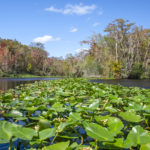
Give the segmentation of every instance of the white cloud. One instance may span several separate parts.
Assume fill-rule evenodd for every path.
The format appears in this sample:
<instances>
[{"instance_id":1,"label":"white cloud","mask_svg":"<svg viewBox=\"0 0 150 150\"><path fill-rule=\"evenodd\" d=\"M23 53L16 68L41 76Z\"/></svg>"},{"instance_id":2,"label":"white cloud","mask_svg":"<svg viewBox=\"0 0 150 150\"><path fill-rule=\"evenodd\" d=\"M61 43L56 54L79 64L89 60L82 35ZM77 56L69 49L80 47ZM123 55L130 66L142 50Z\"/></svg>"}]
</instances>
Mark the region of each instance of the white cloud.
<instances>
[{"instance_id":1,"label":"white cloud","mask_svg":"<svg viewBox=\"0 0 150 150\"><path fill-rule=\"evenodd\" d=\"M96 27L101 24L99 22L95 22L93 25L93 27Z\"/></svg>"},{"instance_id":2,"label":"white cloud","mask_svg":"<svg viewBox=\"0 0 150 150\"><path fill-rule=\"evenodd\" d=\"M48 8L44 9L47 11L58 13L61 13L66 15L67 14L73 14L80 15L84 15L92 13L92 10L93 12L96 8L96 5L95 4L89 5L84 5L80 3L81 4L77 5L67 4L64 9L59 9L52 6Z\"/></svg>"},{"instance_id":3,"label":"white cloud","mask_svg":"<svg viewBox=\"0 0 150 150\"><path fill-rule=\"evenodd\" d=\"M53 38L53 36L47 35L43 35L45 36L35 38L34 40L33 38L33 42L37 42L38 43L39 42L44 44L45 43L55 41L57 41L61 39L57 37L58 38Z\"/></svg>"},{"instance_id":4,"label":"white cloud","mask_svg":"<svg viewBox=\"0 0 150 150\"><path fill-rule=\"evenodd\" d=\"M47 11L59 13L62 13L64 11L62 9L58 9L53 7L52 5L51 7L44 9Z\"/></svg>"},{"instance_id":5,"label":"white cloud","mask_svg":"<svg viewBox=\"0 0 150 150\"><path fill-rule=\"evenodd\" d=\"M78 48L80 49L76 49L75 52L79 53L88 51L88 49L86 48Z\"/></svg>"},{"instance_id":6,"label":"white cloud","mask_svg":"<svg viewBox=\"0 0 150 150\"><path fill-rule=\"evenodd\" d=\"M79 30L77 28L73 27L70 29L70 32L77 32Z\"/></svg>"}]
</instances>

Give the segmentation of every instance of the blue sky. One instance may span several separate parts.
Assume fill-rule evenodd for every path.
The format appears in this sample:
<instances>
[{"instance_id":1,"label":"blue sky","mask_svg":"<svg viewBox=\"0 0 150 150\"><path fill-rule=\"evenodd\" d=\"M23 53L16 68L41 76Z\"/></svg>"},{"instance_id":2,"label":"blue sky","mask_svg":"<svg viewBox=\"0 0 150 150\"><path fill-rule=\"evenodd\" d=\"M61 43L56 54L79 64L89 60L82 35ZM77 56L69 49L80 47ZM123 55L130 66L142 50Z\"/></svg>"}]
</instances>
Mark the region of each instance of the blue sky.
<instances>
[{"instance_id":1,"label":"blue sky","mask_svg":"<svg viewBox=\"0 0 150 150\"><path fill-rule=\"evenodd\" d=\"M7 39L15 39L21 42L21 43L29 45L32 42L40 42L44 43L45 47L50 56L54 56L58 57L62 56L65 57L69 53L75 54L79 49L83 48L87 48L85 45L83 46L80 45L80 41L88 39L93 33L97 33L101 32L103 35L103 31L107 25L115 19L120 18L127 19L131 21L136 23L137 25L141 25L145 28L150 28L150 16L149 18L150 10L149 8L150 4L150 0L0 0L0 37Z\"/></svg>"}]
</instances>

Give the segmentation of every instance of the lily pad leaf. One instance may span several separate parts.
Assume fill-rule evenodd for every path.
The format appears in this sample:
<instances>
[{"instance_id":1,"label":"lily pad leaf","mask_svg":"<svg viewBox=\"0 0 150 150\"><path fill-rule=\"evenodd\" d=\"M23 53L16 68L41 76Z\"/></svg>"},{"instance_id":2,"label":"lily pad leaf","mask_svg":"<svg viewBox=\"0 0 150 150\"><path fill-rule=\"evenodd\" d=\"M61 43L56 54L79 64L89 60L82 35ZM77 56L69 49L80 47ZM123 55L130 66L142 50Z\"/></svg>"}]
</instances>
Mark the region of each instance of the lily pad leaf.
<instances>
[{"instance_id":1,"label":"lily pad leaf","mask_svg":"<svg viewBox=\"0 0 150 150\"><path fill-rule=\"evenodd\" d=\"M53 104L51 108L53 110L57 112L64 112L65 110L66 109L62 106L64 105L58 102L54 104Z\"/></svg>"},{"instance_id":2,"label":"lily pad leaf","mask_svg":"<svg viewBox=\"0 0 150 150\"><path fill-rule=\"evenodd\" d=\"M75 142L71 144L69 148L72 150L74 148L78 147L78 144Z\"/></svg>"},{"instance_id":3,"label":"lily pad leaf","mask_svg":"<svg viewBox=\"0 0 150 150\"><path fill-rule=\"evenodd\" d=\"M142 120L141 116L139 115L135 115L137 114L133 111L128 111L126 112L120 112L119 115L121 117L125 120L131 122L141 122Z\"/></svg>"},{"instance_id":4,"label":"lily pad leaf","mask_svg":"<svg viewBox=\"0 0 150 150\"><path fill-rule=\"evenodd\" d=\"M97 140L102 141L113 141L114 139L114 137L110 131L106 128L99 125L95 123L91 123L85 122L83 124L88 136L89 136Z\"/></svg>"},{"instance_id":5,"label":"lily pad leaf","mask_svg":"<svg viewBox=\"0 0 150 150\"><path fill-rule=\"evenodd\" d=\"M56 128L50 128L43 130L39 132L39 134L40 140L44 140L53 136L55 136L56 130Z\"/></svg>"},{"instance_id":6,"label":"lily pad leaf","mask_svg":"<svg viewBox=\"0 0 150 150\"><path fill-rule=\"evenodd\" d=\"M107 115L108 116L103 116L99 115L94 117L96 121L100 124L104 126L108 123L108 120L109 116Z\"/></svg>"},{"instance_id":7,"label":"lily pad leaf","mask_svg":"<svg viewBox=\"0 0 150 150\"><path fill-rule=\"evenodd\" d=\"M40 130L44 130L45 129L50 128L50 121L46 119L41 119L40 118L39 123Z\"/></svg>"},{"instance_id":8,"label":"lily pad leaf","mask_svg":"<svg viewBox=\"0 0 150 150\"><path fill-rule=\"evenodd\" d=\"M148 130L144 130L140 125L136 125L138 126L133 127L131 131L130 131L124 144L125 144L125 147L128 148L132 146L134 146L134 147L138 145L139 143L139 145L144 144L150 143L150 134L146 131Z\"/></svg>"},{"instance_id":9,"label":"lily pad leaf","mask_svg":"<svg viewBox=\"0 0 150 150\"><path fill-rule=\"evenodd\" d=\"M71 112L69 115L69 118L74 121L81 121L82 119L80 113Z\"/></svg>"},{"instance_id":10,"label":"lily pad leaf","mask_svg":"<svg viewBox=\"0 0 150 150\"><path fill-rule=\"evenodd\" d=\"M35 130L30 128L26 128L19 126L13 130L13 135L18 138L20 139L27 140L32 140L33 136L36 136L37 134Z\"/></svg>"},{"instance_id":11,"label":"lily pad leaf","mask_svg":"<svg viewBox=\"0 0 150 150\"><path fill-rule=\"evenodd\" d=\"M115 149L113 150L119 149L119 150L123 148L124 148L124 139L122 138L117 138L116 137L115 142L103 142L103 144L105 147L106 148L107 146L107 149L112 149L110 150Z\"/></svg>"},{"instance_id":12,"label":"lily pad leaf","mask_svg":"<svg viewBox=\"0 0 150 150\"><path fill-rule=\"evenodd\" d=\"M9 111L11 112L7 114L4 114L5 117L13 117L11 118L18 117L22 117L23 115L20 111L16 110L11 110L13 111Z\"/></svg>"},{"instance_id":13,"label":"lily pad leaf","mask_svg":"<svg viewBox=\"0 0 150 150\"><path fill-rule=\"evenodd\" d=\"M57 129L57 132L62 132L65 128L71 124L73 123L71 122L61 122Z\"/></svg>"},{"instance_id":14,"label":"lily pad leaf","mask_svg":"<svg viewBox=\"0 0 150 150\"><path fill-rule=\"evenodd\" d=\"M8 143L8 142L11 138L13 136L13 132L14 128L16 128L17 125L11 123L6 121L0 121L0 143Z\"/></svg>"},{"instance_id":15,"label":"lily pad leaf","mask_svg":"<svg viewBox=\"0 0 150 150\"><path fill-rule=\"evenodd\" d=\"M141 145L140 150L150 150L150 143L145 144Z\"/></svg>"},{"instance_id":16,"label":"lily pad leaf","mask_svg":"<svg viewBox=\"0 0 150 150\"><path fill-rule=\"evenodd\" d=\"M144 111L148 113L150 113L150 105L144 105L143 108Z\"/></svg>"},{"instance_id":17,"label":"lily pad leaf","mask_svg":"<svg viewBox=\"0 0 150 150\"><path fill-rule=\"evenodd\" d=\"M22 119L22 121L27 119L27 117L16 117L15 119L19 121L20 120L21 121Z\"/></svg>"},{"instance_id":18,"label":"lily pad leaf","mask_svg":"<svg viewBox=\"0 0 150 150\"><path fill-rule=\"evenodd\" d=\"M36 136L36 134L35 130L34 130L30 128L24 128L18 125L10 123L11 122L4 121L0 121L0 141L8 141L12 138L10 137L16 136L14 137L19 138L25 140L31 140L33 136Z\"/></svg>"},{"instance_id":19,"label":"lily pad leaf","mask_svg":"<svg viewBox=\"0 0 150 150\"><path fill-rule=\"evenodd\" d=\"M47 146L41 149L44 150L66 150L68 147L70 143L70 141L66 141L68 142L59 142L59 143L48 146Z\"/></svg>"},{"instance_id":20,"label":"lily pad leaf","mask_svg":"<svg viewBox=\"0 0 150 150\"><path fill-rule=\"evenodd\" d=\"M115 136L119 133L120 133L121 130L124 126L122 122L119 118L113 117L109 117L108 120L108 128L113 134Z\"/></svg>"},{"instance_id":21,"label":"lily pad leaf","mask_svg":"<svg viewBox=\"0 0 150 150\"><path fill-rule=\"evenodd\" d=\"M99 100L97 99L95 100L90 104L88 108L94 110L98 108L99 106Z\"/></svg>"},{"instance_id":22,"label":"lily pad leaf","mask_svg":"<svg viewBox=\"0 0 150 150\"><path fill-rule=\"evenodd\" d=\"M142 103L130 102L129 101L128 105L129 106L124 109L129 110L134 109L136 111L141 111L143 108L143 104Z\"/></svg>"},{"instance_id":23,"label":"lily pad leaf","mask_svg":"<svg viewBox=\"0 0 150 150\"><path fill-rule=\"evenodd\" d=\"M105 110L106 110L112 113L117 113L119 111L111 106L107 106L106 108L105 106Z\"/></svg>"}]
</instances>

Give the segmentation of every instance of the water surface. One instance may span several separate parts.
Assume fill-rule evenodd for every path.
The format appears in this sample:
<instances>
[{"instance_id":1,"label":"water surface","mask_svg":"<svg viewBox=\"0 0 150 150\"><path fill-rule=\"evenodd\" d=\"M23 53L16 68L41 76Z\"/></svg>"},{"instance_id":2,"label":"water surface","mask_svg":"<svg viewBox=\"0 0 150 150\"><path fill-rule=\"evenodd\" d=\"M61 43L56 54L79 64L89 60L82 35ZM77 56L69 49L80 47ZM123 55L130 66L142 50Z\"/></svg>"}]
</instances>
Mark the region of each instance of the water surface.
<instances>
[{"instance_id":1,"label":"water surface","mask_svg":"<svg viewBox=\"0 0 150 150\"><path fill-rule=\"evenodd\" d=\"M20 85L21 84L32 83L36 81L45 80L56 80L60 78L42 78L38 77L36 78L0 78L0 90L5 91L9 89L13 88Z\"/></svg>"},{"instance_id":2,"label":"water surface","mask_svg":"<svg viewBox=\"0 0 150 150\"><path fill-rule=\"evenodd\" d=\"M112 84L125 86L130 87L139 87L143 88L150 89L150 79L144 79L140 80L132 79L93 79L89 81L93 82L102 83Z\"/></svg>"},{"instance_id":3,"label":"water surface","mask_svg":"<svg viewBox=\"0 0 150 150\"><path fill-rule=\"evenodd\" d=\"M121 85L129 87L138 87L150 89L150 79L140 80L124 79L106 79L108 80L100 79L93 79L89 81L92 82L103 83ZM11 88L13 88L20 85L21 84L32 83L36 81L45 80L56 80L61 78L41 78L37 77L39 78L0 78L0 90L5 91Z\"/></svg>"}]
</instances>

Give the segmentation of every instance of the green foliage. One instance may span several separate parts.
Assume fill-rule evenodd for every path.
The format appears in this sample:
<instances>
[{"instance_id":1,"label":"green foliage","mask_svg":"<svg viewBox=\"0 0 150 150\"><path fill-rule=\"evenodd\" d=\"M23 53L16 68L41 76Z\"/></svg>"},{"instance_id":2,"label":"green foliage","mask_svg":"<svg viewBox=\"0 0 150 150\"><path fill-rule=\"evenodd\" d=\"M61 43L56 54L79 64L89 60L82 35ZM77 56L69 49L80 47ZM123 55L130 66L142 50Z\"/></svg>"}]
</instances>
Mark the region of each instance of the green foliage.
<instances>
[{"instance_id":1,"label":"green foliage","mask_svg":"<svg viewBox=\"0 0 150 150\"><path fill-rule=\"evenodd\" d=\"M48 128L39 132L39 137L41 141L42 141L51 137L55 136L56 132L56 129L54 128Z\"/></svg>"},{"instance_id":2,"label":"green foliage","mask_svg":"<svg viewBox=\"0 0 150 150\"><path fill-rule=\"evenodd\" d=\"M15 40L4 39L0 39L0 77L16 77L20 74L25 74L29 73L33 75L42 76L55 76L76 77L80 77L84 76L89 77L114 78L132 78L136 79L145 78L150 78L150 67L149 63L150 53L149 49L150 41L150 30L135 26L135 24L128 21L130 20L126 20L119 18L121 19L116 19L112 22L108 24L105 30L108 33L103 37L100 33L94 34L90 37L88 41L85 40L80 43L85 44L89 44L89 50L82 49L84 50L79 53L74 55L68 54L65 59L61 58L52 57L48 57L48 53L44 50L44 45L40 43L32 43L28 46L22 44Z\"/></svg>"},{"instance_id":3,"label":"green foliage","mask_svg":"<svg viewBox=\"0 0 150 150\"><path fill-rule=\"evenodd\" d=\"M134 111L129 111L127 112L120 112L119 115L121 117L125 120L131 122L141 122L142 120L141 121L141 116L137 115L136 114Z\"/></svg>"},{"instance_id":4,"label":"green foliage","mask_svg":"<svg viewBox=\"0 0 150 150\"><path fill-rule=\"evenodd\" d=\"M61 150L59 149L63 150L67 150L67 149L69 145L69 141L67 142L62 142L49 146L44 147L42 150Z\"/></svg>"},{"instance_id":5,"label":"green foliage","mask_svg":"<svg viewBox=\"0 0 150 150\"><path fill-rule=\"evenodd\" d=\"M148 131L144 130L140 125L133 127L131 131L130 131L124 144L125 144L125 147L130 148L132 146L136 147L138 145L146 144L150 143L150 133L149 135Z\"/></svg>"},{"instance_id":6,"label":"green foliage","mask_svg":"<svg viewBox=\"0 0 150 150\"><path fill-rule=\"evenodd\" d=\"M141 150L149 150L150 148L150 143L146 144L143 144L140 149Z\"/></svg>"},{"instance_id":7,"label":"green foliage","mask_svg":"<svg viewBox=\"0 0 150 150\"><path fill-rule=\"evenodd\" d=\"M54 81L43 81L37 82L16 88L0 94L0 144L9 143L9 148L13 147L15 149L14 141L19 146L20 141L24 149L30 148L33 149L60 149L69 150L88 149L92 150L97 149L139 149L140 147L145 150L149 148L150 138L149 128L150 116L150 90L148 89L132 88L134 87L129 88L120 86L95 83L92 83L85 79L73 79L66 79Z\"/></svg>"},{"instance_id":8,"label":"green foliage","mask_svg":"<svg viewBox=\"0 0 150 150\"><path fill-rule=\"evenodd\" d=\"M0 70L0 76L3 76L3 73L1 69Z\"/></svg>"},{"instance_id":9,"label":"green foliage","mask_svg":"<svg viewBox=\"0 0 150 150\"><path fill-rule=\"evenodd\" d=\"M102 68L100 63L96 60L95 59L95 58L91 56L87 56L85 59L85 65L83 69L85 73L85 75L90 76L91 75L95 75L96 76L97 75L101 75L103 72L103 68Z\"/></svg>"},{"instance_id":10,"label":"green foliage","mask_svg":"<svg viewBox=\"0 0 150 150\"><path fill-rule=\"evenodd\" d=\"M129 74L128 78L133 79L140 79L144 71L143 67L141 63L138 63L134 64L130 73Z\"/></svg>"},{"instance_id":11,"label":"green foliage","mask_svg":"<svg viewBox=\"0 0 150 150\"><path fill-rule=\"evenodd\" d=\"M36 44L29 46L23 45L15 40L3 39L1 39L0 42L0 67L3 73L4 73L3 76L10 76L10 74L15 75L23 73L27 73L29 72L33 74L37 74L40 71L42 76L45 72L46 73L47 66L49 61L47 52L44 50L44 46L41 44Z\"/></svg>"},{"instance_id":12,"label":"green foliage","mask_svg":"<svg viewBox=\"0 0 150 150\"><path fill-rule=\"evenodd\" d=\"M31 69L32 67L32 66L29 62L27 66L27 70L29 73Z\"/></svg>"},{"instance_id":13,"label":"green foliage","mask_svg":"<svg viewBox=\"0 0 150 150\"><path fill-rule=\"evenodd\" d=\"M116 62L112 64L112 70L115 77L116 78L120 78L121 76L121 72L122 66L120 62Z\"/></svg>"},{"instance_id":14,"label":"green foliage","mask_svg":"<svg viewBox=\"0 0 150 150\"><path fill-rule=\"evenodd\" d=\"M114 141L114 138L112 133L106 128L94 123L90 123L84 122L83 124L87 133L87 135L99 141Z\"/></svg>"}]
</instances>

